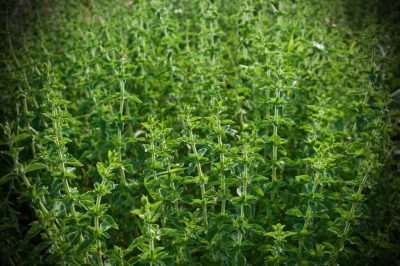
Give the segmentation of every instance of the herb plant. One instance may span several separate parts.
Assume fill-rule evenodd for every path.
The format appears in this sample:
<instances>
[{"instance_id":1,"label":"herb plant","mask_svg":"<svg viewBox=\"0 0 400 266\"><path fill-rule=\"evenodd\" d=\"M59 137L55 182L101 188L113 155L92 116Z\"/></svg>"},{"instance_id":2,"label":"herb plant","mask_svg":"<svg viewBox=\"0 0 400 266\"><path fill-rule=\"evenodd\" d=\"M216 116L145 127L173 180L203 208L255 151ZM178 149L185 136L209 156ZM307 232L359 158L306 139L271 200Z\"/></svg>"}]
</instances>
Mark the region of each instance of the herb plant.
<instances>
[{"instance_id":1,"label":"herb plant","mask_svg":"<svg viewBox=\"0 0 400 266\"><path fill-rule=\"evenodd\" d=\"M5 43L1 47L2 67L1 186L0 252L5 265L218 265L362 265L393 264L398 261L400 247L392 238L398 231L398 197L385 195L386 190L396 195L398 166L389 156L399 151L390 139L396 132L396 101L399 79L396 75L398 55L395 44L398 37L395 25L379 20L374 1L367 1L366 13L359 10L365 3L358 0L351 8L346 1L287 1L237 0L149 1L27 1L27 6L5 6ZM26 13L28 27L16 18L12 10Z\"/></svg>"}]
</instances>

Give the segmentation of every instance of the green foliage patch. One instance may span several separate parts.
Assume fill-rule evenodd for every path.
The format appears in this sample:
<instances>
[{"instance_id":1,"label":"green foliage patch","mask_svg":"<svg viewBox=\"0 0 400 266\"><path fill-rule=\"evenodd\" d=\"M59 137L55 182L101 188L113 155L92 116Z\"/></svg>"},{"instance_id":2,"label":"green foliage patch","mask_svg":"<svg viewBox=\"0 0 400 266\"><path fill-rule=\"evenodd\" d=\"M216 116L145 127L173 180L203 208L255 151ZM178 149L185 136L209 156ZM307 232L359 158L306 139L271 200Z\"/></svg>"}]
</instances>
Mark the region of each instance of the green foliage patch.
<instances>
[{"instance_id":1,"label":"green foliage patch","mask_svg":"<svg viewBox=\"0 0 400 266\"><path fill-rule=\"evenodd\" d=\"M3 124L1 195L1 252L7 265L59 264L68 265L327 265L372 265L384 254L398 255L399 248L390 238L391 227L373 223L374 216L367 201L387 175L385 166L390 159L389 146L388 110L391 90L400 84L391 70L396 67L394 42L371 14L361 17L362 29L351 28L345 1L309 1L215 0L203 1L115 0L111 1L39 1L41 9L33 9L33 25L17 37L8 34L3 77L5 120Z\"/></svg>"}]
</instances>

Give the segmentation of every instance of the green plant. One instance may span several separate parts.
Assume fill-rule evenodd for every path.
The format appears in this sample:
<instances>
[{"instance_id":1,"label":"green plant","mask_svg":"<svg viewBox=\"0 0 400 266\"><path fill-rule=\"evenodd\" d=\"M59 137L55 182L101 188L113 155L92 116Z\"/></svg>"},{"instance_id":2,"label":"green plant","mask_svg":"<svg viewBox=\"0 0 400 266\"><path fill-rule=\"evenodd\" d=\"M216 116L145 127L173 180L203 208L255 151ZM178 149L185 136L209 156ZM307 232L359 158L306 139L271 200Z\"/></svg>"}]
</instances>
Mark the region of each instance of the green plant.
<instances>
[{"instance_id":1,"label":"green plant","mask_svg":"<svg viewBox=\"0 0 400 266\"><path fill-rule=\"evenodd\" d=\"M398 222L396 196L386 196L385 191L397 192L396 162L389 157L399 151L395 144L391 149L389 135L395 135L396 114L387 111L398 104L395 100L399 83L395 70L398 66L396 26L375 20L377 14L364 14L358 9L363 2L350 7L342 0L308 2L247 0L143 1L96 1L32 1L32 10L27 12L28 27L18 23L14 13L7 13L5 44L0 47L4 67L0 73L4 103L0 109L2 114L0 198L0 250L4 263L12 265L60 264L67 265L301 265L394 264L399 254L399 246L393 240ZM368 10L374 7L374 1L367 1ZM14 36L20 26L25 29Z\"/></svg>"}]
</instances>

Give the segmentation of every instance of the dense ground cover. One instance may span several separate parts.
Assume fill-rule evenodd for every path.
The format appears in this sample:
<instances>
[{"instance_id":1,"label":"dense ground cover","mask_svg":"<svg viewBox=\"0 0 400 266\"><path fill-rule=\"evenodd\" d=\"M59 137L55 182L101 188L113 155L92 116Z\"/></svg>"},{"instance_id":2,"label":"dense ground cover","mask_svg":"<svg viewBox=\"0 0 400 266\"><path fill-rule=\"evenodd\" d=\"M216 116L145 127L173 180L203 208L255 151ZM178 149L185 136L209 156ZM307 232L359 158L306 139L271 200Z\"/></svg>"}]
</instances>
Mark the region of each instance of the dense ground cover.
<instances>
[{"instance_id":1,"label":"dense ground cover","mask_svg":"<svg viewBox=\"0 0 400 266\"><path fill-rule=\"evenodd\" d=\"M142 265L359 265L392 264L398 262L399 205L398 166L393 156L398 156L397 136L399 80L396 25L384 23L378 18L383 9L375 3L336 1L264 1L260 0L204 1L129 1L26 1L16 8L6 8L4 42L2 48L2 100L1 217L0 250L5 264L128 265L135 263ZM29 18L24 21L17 20L20 13Z\"/></svg>"}]
</instances>

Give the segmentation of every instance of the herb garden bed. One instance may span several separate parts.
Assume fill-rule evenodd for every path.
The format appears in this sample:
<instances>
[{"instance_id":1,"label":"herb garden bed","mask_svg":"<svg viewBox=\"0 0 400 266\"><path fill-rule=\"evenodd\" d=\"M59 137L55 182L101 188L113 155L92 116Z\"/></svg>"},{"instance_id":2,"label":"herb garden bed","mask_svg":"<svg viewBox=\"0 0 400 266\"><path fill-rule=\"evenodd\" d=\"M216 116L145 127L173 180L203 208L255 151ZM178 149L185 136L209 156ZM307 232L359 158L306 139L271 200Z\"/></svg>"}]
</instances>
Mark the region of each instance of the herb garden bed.
<instances>
[{"instance_id":1,"label":"herb garden bed","mask_svg":"<svg viewBox=\"0 0 400 266\"><path fill-rule=\"evenodd\" d=\"M115 1L27 1L22 7L29 19L18 21L16 13L7 13L6 31L2 53L2 135L0 249L5 265L63 264L68 265L96 264L101 265L182 265L394 265L400 248L395 242L399 226L398 209L398 182L395 178L398 168L391 158L391 140L396 114L387 110L394 105L390 95L400 83L396 76L397 58L393 25L382 26L373 11L374 3L356 2L351 8L346 1L269 1L253 0L167 1L147 0Z\"/></svg>"}]
</instances>

